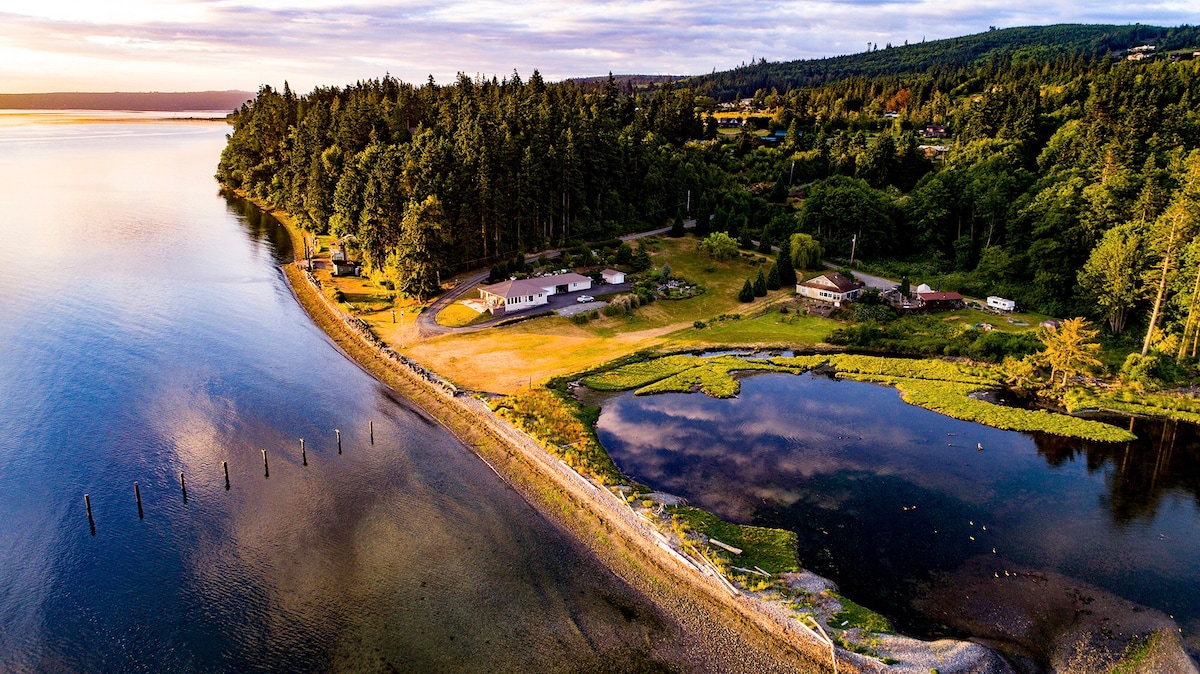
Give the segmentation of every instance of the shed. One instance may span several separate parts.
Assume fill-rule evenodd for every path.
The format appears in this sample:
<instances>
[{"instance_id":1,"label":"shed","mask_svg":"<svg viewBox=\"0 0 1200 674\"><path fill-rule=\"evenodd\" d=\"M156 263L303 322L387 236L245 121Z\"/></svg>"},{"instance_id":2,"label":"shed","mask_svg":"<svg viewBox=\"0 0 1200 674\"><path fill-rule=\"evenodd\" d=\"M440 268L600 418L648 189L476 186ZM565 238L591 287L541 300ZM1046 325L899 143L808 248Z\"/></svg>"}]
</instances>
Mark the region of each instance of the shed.
<instances>
[{"instance_id":1,"label":"shed","mask_svg":"<svg viewBox=\"0 0 1200 674\"><path fill-rule=\"evenodd\" d=\"M604 283L609 284L620 284L625 282L625 276L624 272L612 269L605 269L600 273Z\"/></svg>"},{"instance_id":2,"label":"shed","mask_svg":"<svg viewBox=\"0 0 1200 674\"><path fill-rule=\"evenodd\" d=\"M348 261L344 259L333 259L333 276L337 277L348 276L360 276L361 269L357 262L352 261Z\"/></svg>"},{"instance_id":3,"label":"shed","mask_svg":"<svg viewBox=\"0 0 1200 674\"><path fill-rule=\"evenodd\" d=\"M925 310L932 312L959 309L964 305L964 299L958 292L929 292L925 293L918 293L918 297L921 305Z\"/></svg>"}]
</instances>

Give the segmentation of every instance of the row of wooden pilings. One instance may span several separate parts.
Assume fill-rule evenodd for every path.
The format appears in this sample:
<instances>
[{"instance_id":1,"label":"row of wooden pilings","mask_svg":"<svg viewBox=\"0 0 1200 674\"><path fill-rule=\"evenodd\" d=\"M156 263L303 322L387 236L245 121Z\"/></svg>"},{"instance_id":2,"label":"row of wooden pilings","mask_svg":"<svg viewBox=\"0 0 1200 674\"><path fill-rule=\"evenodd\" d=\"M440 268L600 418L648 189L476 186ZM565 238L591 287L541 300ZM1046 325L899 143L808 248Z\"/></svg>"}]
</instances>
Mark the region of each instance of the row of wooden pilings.
<instances>
[{"instance_id":1,"label":"row of wooden pilings","mask_svg":"<svg viewBox=\"0 0 1200 674\"><path fill-rule=\"evenodd\" d=\"M95 520L93 514L90 494L84 494L84 502L92 536L96 534ZM144 512L141 494L138 482L134 480L133 485L139 518L144 520ZM180 487L184 503L188 503L187 485L185 475L182 471L179 475ZM226 491L232 488L227 461L221 462ZM264 472L264 478L269 478L269 467L267 450L263 448L262 453ZM305 440L300 437L300 449L303 466L307 466L307 458ZM338 455L342 454L342 441L340 429L334 429ZM369 421L369 443L374 446L374 423Z\"/></svg>"}]
</instances>

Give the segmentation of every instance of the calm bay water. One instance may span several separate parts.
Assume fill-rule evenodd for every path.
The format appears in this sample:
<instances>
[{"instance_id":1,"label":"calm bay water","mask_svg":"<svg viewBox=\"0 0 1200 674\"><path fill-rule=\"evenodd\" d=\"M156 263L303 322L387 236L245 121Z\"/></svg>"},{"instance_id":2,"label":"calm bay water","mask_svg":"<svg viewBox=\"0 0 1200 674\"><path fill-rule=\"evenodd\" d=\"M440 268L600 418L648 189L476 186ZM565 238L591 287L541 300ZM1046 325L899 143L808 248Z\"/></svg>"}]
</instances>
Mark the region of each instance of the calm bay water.
<instances>
[{"instance_id":1,"label":"calm bay water","mask_svg":"<svg viewBox=\"0 0 1200 674\"><path fill-rule=\"evenodd\" d=\"M212 177L227 127L213 122L153 121L113 113L84 121L53 115L0 115L0 238L7 252L0 303L0 672L414 671L660 671L687 667L694 653L689 635L535 512L457 441L344 358L296 305L277 268L288 243L276 224L220 197ZM82 498L89 493L97 525L90 532ZM138 519L133 482L139 482L146 518ZM220 462L227 461L233 488L225 490ZM298 440L307 440L308 466L302 466ZM334 428L342 430L343 454L336 453ZM180 494L179 473L186 473L188 501ZM261 449L269 452L269 477L264 476ZM368 421L375 423L375 444L368 442Z\"/></svg>"},{"instance_id":2,"label":"calm bay water","mask_svg":"<svg viewBox=\"0 0 1200 674\"><path fill-rule=\"evenodd\" d=\"M962 594L987 595L986 613L1029 602L1029 584L1003 583L1000 571L1021 569L1045 588L1082 583L1113 595L1106 607L1136 603L1175 617L1194 660L1200 650L1200 436L1193 425L1136 421L1134 430L1143 440L1127 444L1092 443L1002 431L945 417L904 403L894 388L811 375L764 374L744 378L739 397L722 401L699 394L670 394L636 397L631 393L597 396L603 407L598 426L601 440L624 472L656 489L676 494L733 522L782 527L797 532L802 565L837 581L846 595L895 619L903 630L923 636L993 636L978 628ZM1083 599L1077 608L1091 613L1105 603ZM1048 622L1042 630L1065 627Z\"/></svg>"}]
</instances>

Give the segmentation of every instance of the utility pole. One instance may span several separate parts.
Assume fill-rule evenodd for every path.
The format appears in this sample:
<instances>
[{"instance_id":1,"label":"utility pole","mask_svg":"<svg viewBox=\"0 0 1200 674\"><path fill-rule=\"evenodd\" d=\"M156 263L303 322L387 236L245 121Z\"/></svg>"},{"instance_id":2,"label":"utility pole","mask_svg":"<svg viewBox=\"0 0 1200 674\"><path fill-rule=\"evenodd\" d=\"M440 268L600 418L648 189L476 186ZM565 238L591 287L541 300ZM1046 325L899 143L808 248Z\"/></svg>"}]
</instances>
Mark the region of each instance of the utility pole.
<instances>
[{"instance_id":1,"label":"utility pole","mask_svg":"<svg viewBox=\"0 0 1200 674\"><path fill-rule=\"evenodd\" d=\"M852 252L849 264L850 268L854 266L854 262L856 247L857 233L852 238Z\"/></svg>"},{"instance_id":2,"label":"utility pole","mask_svg":"<svg viewBox=\"0 0 1200 674\"><path fill-rule=\"evenodd\" d=\"M791 167L789 173L789 182L788 184L790 188L793 183L795 160L791 161Z\"/></svg>"},{"instance_id":3,"label":"utility pole","mask_svg":"<svg viewBox=\"0 0 1200 674\"><path fill-rule=\"evenodd\" d=\"M687 202L686 211L690 216L690 195L691 191L690 188L687 192Z\"/></svg>"}]
</instances>

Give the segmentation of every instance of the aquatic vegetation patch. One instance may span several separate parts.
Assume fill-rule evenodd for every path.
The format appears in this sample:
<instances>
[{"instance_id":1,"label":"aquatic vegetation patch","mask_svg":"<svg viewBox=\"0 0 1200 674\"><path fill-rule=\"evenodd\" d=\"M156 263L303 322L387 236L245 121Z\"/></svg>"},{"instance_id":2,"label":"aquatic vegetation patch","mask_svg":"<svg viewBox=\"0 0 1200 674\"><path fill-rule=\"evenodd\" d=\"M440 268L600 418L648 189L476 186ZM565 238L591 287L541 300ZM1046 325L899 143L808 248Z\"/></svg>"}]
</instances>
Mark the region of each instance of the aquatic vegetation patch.
<instances>
[{"instance_id":1,"label":"aquatic vegetation patch","mask_svg":"<svg viewBox=\"0 0 1200 674\"><path fill-rule=\"evenodd\" d=\"M837 354L829 357L829 365L841 372L887 376L918 380L929 380L977 384L989 386L999 386L1002 378L999 372L994 369L935 359L894 358L847 354Z\"/></svg>"},{"instance_id":2,"label":"aquatic vegetation patch","mask_svg":"<svg viewBox=\"0 0 1200 674\"><path fill-rule=\"evenodd\" d=\"M831 596L835 598L842 606L842 610L834 614L829 621L830 626L839 629L848 629L859 628L869 632L889 634L894 633L894 628L888 619L881 615L864 607L837 593L830 592Z\"/></svg>"},{"instance_id":3,"label":"aquatic vegetation patch","mask_svg":"<svg viewBox=\"0 0 1200 674\"><path fill-rule=\"evenodd\" d=\"M707 358L693 357L694 366L668 377L637 389L634 395L646 395L658 393L699 391L716 398L727 398L735 396L740 390L740 383L730 374L735 371L748 371L753 370L797 373L793 368L782 367L760 359L741 358L734 356L720 356Z\"/></svg>"},{"instance_id":4,"label":"aquatic vegetation patch","mask_svg":"<svg viewBox=\"0 0 1200 674\"><path fill-rule=\"evenodd\" d=\"M889 384L899 389L906 402L958 419L979 423L1004 430L1027 432L1042 432L1050 434L1106 442L1121 442L1133 440L1136 436L1124 429L1097 421L1039 410L1028 410L997 405L970 397L971 393L981 390L980 384L914 379L855 373L839 373L839 376L849 379Z\"/></svg>"},{"instance_id":5,"label":"aquatic vegetation patch","mask_svg":"<svg viewBox=\"0 0 1200 674\"><path fill-rule=\"evenodd\" d=\"M1138 392L1130 390L1103 391L1081 388L1073 388L1063 396L1063 403L1070 412L1097 410L1107 410L1123 413L1168 418L1187 422L1200 424L1200 399L1179 395L1162 394Z\"/></svg>"},{"instance_id":6,"label":"aquatic vegetation patch","mask_svg":"<svg viewBox=\"0 0 1200 674\"><path fill-rule=\"evenodd\" d=\"M672 355L631 363L606 371L584 377L582 383L592 389L600 391L616 391L633 389L665 379L698 365L699 358L691 355Z\"/></svg>"},{"instance_id":7,"label":"aquatic vegetation patch","mask_svg":"<svg viewBox=\"0 0 1200 674\"><path fill-rule=\"evenodd\" d=\"M716 539L728 545L743 550L738 556L721 547L709 544L708 556L716 555L723 558L732 565L752 569L757 567L772 574L800 571L797 555L797 535L793 532L780 529L733 524L722 520L711 513L694 507L680 505L665 507L665 511L670 515L681 533L694 532L708 539Z\"/></svg>"}]
</instances>

